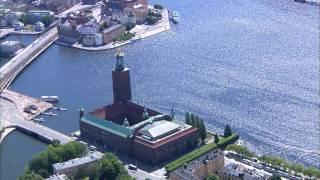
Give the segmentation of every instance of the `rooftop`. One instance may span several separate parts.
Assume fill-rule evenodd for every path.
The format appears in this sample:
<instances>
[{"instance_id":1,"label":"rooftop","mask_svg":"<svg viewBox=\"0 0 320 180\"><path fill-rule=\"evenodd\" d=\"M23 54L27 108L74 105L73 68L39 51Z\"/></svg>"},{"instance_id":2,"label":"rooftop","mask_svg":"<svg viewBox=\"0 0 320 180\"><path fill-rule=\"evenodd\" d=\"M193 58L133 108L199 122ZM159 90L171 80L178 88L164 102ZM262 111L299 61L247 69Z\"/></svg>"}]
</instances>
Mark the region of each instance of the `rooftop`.
<instances>
[{"instance_id":1,"label":"rooftop","mask_svg":"<svg viewBox=\"0 0 320 180\"><path fill-rule=\"evenodd\" d=\"M104 33L108 33L113 31L122 27L124 25L119 24L115 24L117 25L114 25L108 28L103 31Z\"/></svg>"},{"instance_id":2,"label":"rooftop","mask_svg":"<svg viewBox=\"0 0 320 180\"><path fill-rule=\"evenodd\" d=\"M104 119L101 119L95 116L90 114L86 114L79 120L86 123L99 128L117 135L124 137L124 138L131 137L133 133L133 130L130 129L120 125Z\"/></svg>"},{"instance_id":3,"label":"rooftop","mask_svg":"<svg viewBox=\"0 0 320 180\"><path fill-rule=\"evenodd\" d=\"M57 163L52 165L54 170L57 171L58 171L81 165L96 161L100 160L102 158L103 154L99 152L93 152L95 153L91 153L86 156L85 157L72 159L68 161L60 163Z\"/></svg>"},{"instance_id":4,"label":"rooftop","mask_svg":"<svg viewBox=\"0 0 320 180\"><path fill-rule=\"evenodd\" d=\"M163 120L159 121L153 122L147 125L140 130L139 133L143 134L143 136L145 136L152 139L152 140L160 138L173 133L179 130L181 127L179 124L165 120Z\"/></svg>"}]
</instances>

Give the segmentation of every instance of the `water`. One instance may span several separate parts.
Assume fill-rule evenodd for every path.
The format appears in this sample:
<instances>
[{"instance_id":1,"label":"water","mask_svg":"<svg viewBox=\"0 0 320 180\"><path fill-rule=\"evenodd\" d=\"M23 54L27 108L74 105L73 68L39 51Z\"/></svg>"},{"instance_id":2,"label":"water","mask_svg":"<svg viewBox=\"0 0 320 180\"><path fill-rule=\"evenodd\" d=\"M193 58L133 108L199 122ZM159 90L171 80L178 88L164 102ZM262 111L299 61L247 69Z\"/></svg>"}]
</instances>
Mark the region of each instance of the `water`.
<instances>
[{"instance_id":1,"label":"water","mask_svg":"<svg viewBox=\"0 0 320 180\"><path fill-rule=\"evenodd\" d=\"M46 148L46 144L38 141L17 131L13 131L12 133L7 136L0 146L0 180L12 180L17 179L17 177L23 173L24 168L27 164L27 162L31 159L33 155L39 152L44 150Z\"/></svg>"},{"instance_id":2,"label":"water","mask_svg":"<svg viewBox=\"0 0 320 180\"><path fill-rule=\"evenodd\" d=\"M0 41L0 42L5 41L18 41L22 43L23 45L27 46L31 44L37 37L37 35L31 35L27 36L23 35L10 35L5 38L1 40ZM6 63L11 59L9 58L1 57L0 55L0 68Z\"/></svg>"},{"instance_id":3,"label":"water","mask_svg":"<svg viewBox=\"0 0 320 180\"><path fill-rule=\"evenodd\" d=\"M234 132L240 133L241 138L246 141L249 147L256 152L281 156L293 161L319 167L320 158L319 145L320 132L319 123L319 11L318 7L285 0L281 1L230 0L222 1L203 0L199 1L189 0L179 2L163 0L156 2L179 12L180 20L179 25L172 25L172 30L124 47L126 64L131 68L131 81L134 100L168 114L172 107L182 120L185 112L194 112L204 119L209 129L221 133L226 124L230 124ZM67 108L66 112L58 112L59 117L50 117L44 116L46 125L67 134L79 128L77 108L82 107L89 111L112 102L111 70L114 65L114 51L89 52L53 45L39 57L15 80L10 89L35 97L43 95L58 95L62 99L58 105Z\"/></svg>"}]
</instances>

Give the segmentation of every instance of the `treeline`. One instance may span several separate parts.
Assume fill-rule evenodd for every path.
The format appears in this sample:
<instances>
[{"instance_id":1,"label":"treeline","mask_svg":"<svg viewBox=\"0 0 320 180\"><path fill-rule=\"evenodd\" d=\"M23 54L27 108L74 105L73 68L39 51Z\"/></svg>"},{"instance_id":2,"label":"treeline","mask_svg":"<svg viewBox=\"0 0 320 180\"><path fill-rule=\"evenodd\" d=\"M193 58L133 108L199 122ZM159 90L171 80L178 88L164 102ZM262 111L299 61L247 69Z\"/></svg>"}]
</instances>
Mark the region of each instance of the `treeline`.
<instances>
[{"instance_id":1,"label":"treeline","mask_svg":"<svg viewBox=\"0 0 320 180\"><path fill-rule=\"evenodd\" d=\"M281 169L285 170L290 174L294 173L294 174L298 175L299 174L303 174L310 177L315 177L320 178L320 170L316 168L312 167L305 167L301 164L292 163L278 157L270 156L262 155L264 156L259 157L253 152L247 149L247 147L239 145L232 144L227 147L227 150L235 152L243 158L245 157L248 158L257 158L261 161L268 165L276 168L277 169Z\"/></svg>"},{"instance_id":2,"label":"treeline","mask_svg":"<svg viewBox=\"0 0 320 180\"><path fill-rule=\"evenodd\" d=\"M64 145L60 145L58 142L54 142L54 143L49 145L46 151L41 152L35 156L29 161L28 166L27 166L23 176L20 177L21 180L25 179L33 174L35 174L39 175L44 178L48 177L53 173L53 169L52 164L68 161L68 160L80 157L86 154L87 152L86 146L81 143L77 142L71 142Z\"/></svg>"},{"instance_id":3,"label":"treeline","mask_svg":"<svg viewBox=\"0 0 320 180\"><path fill-rule=\"evenodd\" d=\"M258 157L259 160L264 162L267 164L277 168L283 169L287 171L291 174L293 173L298 174L303 174L310 177L315 177L320 178L320 169L318 169L314 167L305 167L305 166L301 164L293 163L287 161L283 159L278 157L270 156L263 155L262 157Z\"/></svg>"},{"instance_id":4,"label":"treeline","mask_svg":"<svg viewBox=\"0 0 320 180\"><path fill-rule=\"evenodd\" d=\"M201 139L203 143L207 136L207 131L205 126L203 120L196 115L193 114L188 112L187 114L186 112L185 123L194 127L198 129L200 138L201 138Z\"/></svg>"},{"instance_id":5,"label":"treeline","mask_svg":"<svg viewBox=\"0 0 320 180\"><path fill-rule=\"evenodd\" d=\"M78 158L87 155L87 147L83 144L75 141L61 146L58 142L54 142L54 143L48 146L47 150L43 151L32 158L29 162L23 175L18 178L20 180L41 180L48 177L53 174L53 169L52 164L59 163L67 161L71 159ZM111 153L106 153L99 162L90 166L86 168L80 168L75 176L69 178L74 179L85 179L104 180L106 179L111 180L134 180L128 174L124 167L115 155Z\"/></svg>"}]
</instances>

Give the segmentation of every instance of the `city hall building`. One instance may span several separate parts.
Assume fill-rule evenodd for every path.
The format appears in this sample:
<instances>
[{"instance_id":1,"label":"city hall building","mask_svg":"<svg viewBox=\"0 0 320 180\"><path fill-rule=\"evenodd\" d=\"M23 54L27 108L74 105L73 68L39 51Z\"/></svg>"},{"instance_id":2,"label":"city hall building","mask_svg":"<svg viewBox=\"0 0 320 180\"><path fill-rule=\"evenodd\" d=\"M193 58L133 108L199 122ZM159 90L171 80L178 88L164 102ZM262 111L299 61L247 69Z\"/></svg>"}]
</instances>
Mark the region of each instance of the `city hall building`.
<instances>
[{"instance_id":1,"label":"city hall building","mask_svg":"<svg viewBox=\"0 0 320 180\"><path fill-rule=\"evenodd\" d=\"M198 133L197 129L174 119L174 112L170 115L166 115L152 109L142 106L131 101L130 70L124 66L123 57L123 53L119 52L116 55L116 65L112 72L113 90L113 95L114 103L98 109L86 114L80 110L80 125L81 137L85 140L95 141L96 143L114 151L124 153L129 156L134 157L148 164L155 165L166 161L197 147Z\"/></svg>"}]
</instances>

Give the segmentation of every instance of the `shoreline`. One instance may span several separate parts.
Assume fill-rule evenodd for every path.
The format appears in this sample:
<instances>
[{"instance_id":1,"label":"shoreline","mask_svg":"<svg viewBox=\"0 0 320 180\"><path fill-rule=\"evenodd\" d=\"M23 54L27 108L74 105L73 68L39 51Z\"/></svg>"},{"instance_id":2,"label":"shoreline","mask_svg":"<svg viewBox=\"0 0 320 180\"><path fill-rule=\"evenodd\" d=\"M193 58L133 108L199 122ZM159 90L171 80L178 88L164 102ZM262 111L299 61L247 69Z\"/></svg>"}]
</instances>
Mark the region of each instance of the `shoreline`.
<instances>
[{"instance_id":1,"label":"shoreline","mask_svg":"<svg viewBox=\"0 0 320 180\"><path fill-rule=\"evenodd\" d=\"M134 33L136 33L135 37L129 40L121 42L112 42L108 44L102 46L98 46L88 47L83 46L79 43L78 42L72 45L66 43L60 42L57 39L55 42L56 44L64 46L82 50L91 51L97 51L108 50L123 46L129 44L133 42L138 41L143 39L157 34L163 32L170 30L170 24L168 10L164 9L162 13L163 17L160 21L160 22L156 24L151 26L149 25L138 25L129 32Z\"/></svg>"}]
</instances>

